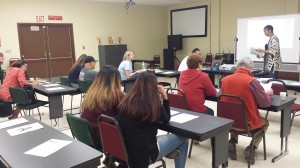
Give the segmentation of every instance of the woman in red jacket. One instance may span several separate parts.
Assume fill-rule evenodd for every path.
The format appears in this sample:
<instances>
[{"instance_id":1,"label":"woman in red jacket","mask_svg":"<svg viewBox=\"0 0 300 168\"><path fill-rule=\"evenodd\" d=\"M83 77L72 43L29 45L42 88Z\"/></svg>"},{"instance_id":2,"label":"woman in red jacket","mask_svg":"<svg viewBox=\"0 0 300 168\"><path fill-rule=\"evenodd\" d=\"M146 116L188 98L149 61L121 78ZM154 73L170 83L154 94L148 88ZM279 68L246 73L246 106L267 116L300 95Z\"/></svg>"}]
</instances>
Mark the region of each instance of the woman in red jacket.
<instances>
[{"instance_id":1,"label":"woman in red jacket","mask_svg":"<svg viewBox=\"0 0 300 168\"><path fill-rule=\"evenodd\" d=\"M182 71L180 75L179 84L178 88L182 90L185 93L188 109L193 111L207 114L212 115L214 115L214 111L210 108L209 108L204 105L205 101L205 96L212 96L216 95L217 92L209 78L207 74L201 71L202 63L201 59L199 55L198 55L193 54L188 57L187 62L188 69L184 71Z\"/></svg>"}]
</instances>

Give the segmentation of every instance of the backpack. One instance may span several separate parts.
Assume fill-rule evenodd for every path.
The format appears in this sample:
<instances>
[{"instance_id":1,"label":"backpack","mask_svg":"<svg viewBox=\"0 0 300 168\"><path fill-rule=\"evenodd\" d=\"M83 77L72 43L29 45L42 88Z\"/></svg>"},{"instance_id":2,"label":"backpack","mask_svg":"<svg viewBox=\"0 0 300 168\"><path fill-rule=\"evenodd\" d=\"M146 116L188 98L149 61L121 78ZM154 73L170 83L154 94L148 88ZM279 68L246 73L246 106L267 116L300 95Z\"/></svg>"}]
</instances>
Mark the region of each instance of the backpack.
<instances>
[{"instance_id":1,"label":"backpack","mask_svg":"<svg viewBox=\"0 0 300 168\"><path fill-rule=\"evenodd\" d=\"M37 99L36 98L34 89L32 85L28 84L27 84L23 86L23 88L27 93L29 100L30 104L34 104L37 103Z\"/></svg>"}]
</instances>

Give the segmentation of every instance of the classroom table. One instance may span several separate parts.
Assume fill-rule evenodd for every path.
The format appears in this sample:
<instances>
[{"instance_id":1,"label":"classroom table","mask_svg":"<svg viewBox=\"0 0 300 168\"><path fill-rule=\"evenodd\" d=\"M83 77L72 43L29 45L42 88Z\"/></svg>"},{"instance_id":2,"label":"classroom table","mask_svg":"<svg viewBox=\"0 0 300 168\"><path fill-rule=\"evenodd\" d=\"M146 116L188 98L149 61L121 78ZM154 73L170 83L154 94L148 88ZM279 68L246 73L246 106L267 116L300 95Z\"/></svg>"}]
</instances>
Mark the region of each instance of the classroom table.
<instances>
[{"instance_id":1,"label":"classroom table","mask_svg":"<svg viewBox=\"0 0 300 168\"><path fill-rule=\"evenodd\" d=\"M152 67L154 66L152 65L159 64L159 61L155 60L147 60L137 59L139 60L135 59L130 61L133 63L132 64L132 68L134 71L134 64L137 62L141 62L142 64L142 62L150 64L150 67Z\"/></svg>"},{"instance_id":2,"label":"classroom table","mask_svg":"<svg viewBox=\"0 0 300 168\"><path fill-rule=\"evenodd\" d=\"M23 117L22 118L26 119L28 122L5 128L0 129L0 141L1 147L0 154L5 161L13 168L76 168L97 168L100 164L100 158L102 155L102 153L88 146L45 124L36 119L29 116ZM71 143L63 147L57 151L45 157L23 154L27 151L34 148L51 139L56 139L60 140L71 141ZM43 128L21 134L13 136L10 136L6 130L26 125L33 123L37 123L42 124Z\"/></svg>"},{"instance_id":3,"label":"classroom table","mask_svg":"<svg viewBox=\"0 0 300 168\"><path fill-rule=\"evenodd\" d=\"M168 123L159 123L158 125L159 129L188 138L199 141L204 141L211 138L212 150L212 167L215 168L222 164L223 168L228 166L228 143L223 142L228 142L228 135L234 121L227 119L203 114L181 109L171 107L171 111L181 112L171 116L174 117L180 113L186 114L190 114L198 117L192 120L188 121L184 123L179 123L172 121Z\"/></svg>"},{"instance_id":4,"label":"classroom table","mask_svg":"<svg viewBox=\"0 0 300 168\"><path fill-rule=\"evenodd\" d=\"M49 115L50 119L54 119L63 117L63 109L62 96L65 95L75 93L80 93L79 89L58 84L52 83L41 83L41 84L34 86L35 92L43 95L48 97L49 101ZM56 90L50 90L56 88L61 88Z\"/></svg>"},{"instance_id":5,"label":"classroom table","mask_svg":"<svg viewBox=\"0 0 300 168\"><path fill-rule=\"evenodd\" d=\"M273 112L281 112L280 132L281 143L280 150L280 154L276 156L272 159L272 162L275 162L279 160L283 157L288 154L288 135L290 134L291 126L291 107L293 103L294 105L296 98L294 97L285 97L287 98L283 101L281 100L279 95L273 95L272 98L272 102L270 107L262 108L258 107L259 109L266 110ZM213 101L217 101L217 96L207 96L206 99L207 100ZM222 93L218 92L217 95L219 95ZM284 140L285 138L285 142Z\"/></svg>"}]
</instances>

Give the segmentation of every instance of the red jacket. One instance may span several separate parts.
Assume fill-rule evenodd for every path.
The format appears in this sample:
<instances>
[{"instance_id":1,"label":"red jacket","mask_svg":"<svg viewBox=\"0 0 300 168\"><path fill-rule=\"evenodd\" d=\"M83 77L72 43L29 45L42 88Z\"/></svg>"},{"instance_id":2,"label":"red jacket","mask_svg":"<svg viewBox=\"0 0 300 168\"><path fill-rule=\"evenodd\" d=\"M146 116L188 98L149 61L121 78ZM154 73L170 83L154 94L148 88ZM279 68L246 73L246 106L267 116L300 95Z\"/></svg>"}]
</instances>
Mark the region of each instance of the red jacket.
<instances>
[{"instance_id":1,"label":"red jacket","mask_svg":"<svg viewBox=\"0 0 300 168\"><path fill-rule=\"evenodd\" d=\"M257 102L253 94L249 88L249 84L255 79L250 72L246 69L242 68L238 68L234 74L227 76L226 77L222 79L222 94L227 94L239 96L244 100L245 104L246 111L248 119L248 124L253 128L260 128L262 127L261 118L258 110L257 103Z\"/></svg>"},{"instance_id":2,"label":"red jacket","mask_svg":"<svg viewBox=\"0 0 300 168\"><path fill-rule=\"evenodd\" d=\"M205 101L205 96L212 96L216 95L217 92L209 78L208 75L203 72L202 72L197 69L187 69L189 70L182 71L180 75L179 84L178 88L182 90L185 94L187 102L188 108L190 110L198 112L203 112L207 110L207 107L204 105Z\"/></svg>"}]
</instances>

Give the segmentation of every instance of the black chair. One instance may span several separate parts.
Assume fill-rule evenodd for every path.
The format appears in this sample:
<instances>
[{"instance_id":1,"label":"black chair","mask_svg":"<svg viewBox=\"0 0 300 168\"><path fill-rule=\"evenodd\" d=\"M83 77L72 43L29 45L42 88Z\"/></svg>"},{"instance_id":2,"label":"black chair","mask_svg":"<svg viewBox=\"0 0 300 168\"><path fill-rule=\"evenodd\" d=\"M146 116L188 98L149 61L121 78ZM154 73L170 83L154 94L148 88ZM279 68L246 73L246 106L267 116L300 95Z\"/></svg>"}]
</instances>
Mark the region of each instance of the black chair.
<instances>
[{"instance_id":1,"label":"black chair","mask_svg":"<svg viewBox=\"0 0 300 168\"><path fill-rule=\"evenodd\" d=\"M72 87L68 78L66 77L60 77L60 79L61 85L68 86L68 87ZM76 95L81 94L81 97L82 95L80 91L79 91L75 93L67 94L71 96L71 109L66 109L63 111L67 110L71 110L71 114L74 114L72 113L73 107L73 96ZM63 103L64 101L64 95L63 97ZM82 97L80 98L82 99Z\"/></svg>"},{"instance_id":2,"label":"black chair","mask_svg":"<svg viewBox=\"0 0 300 168\"><path fill-rule=\"evenodd\" d=\"M36 95L34 95L34 96L36 100L33 103L33 101L29 99L29 97L27 93L23 88L9 87L9 91L11 95L13 102L16 103L16 106L24 111L24 110L28 110L30 116L30 111L34 109L35 108L37 108L38 110L40 120L41 120L41 116L38 106L39 107L43 106L49 103L48 101L44 101L38 100L36 99Z\"/></svg>"},{"instance_id":3,"label":"black chair","mask_svg":"<svg viewBox=\"0 0 300 168\"><path fill-rule=\"evenodd\" d=\"M162 85L164 87L170 87L171 89L171 86L172 88L171 83L167 82L158 82L158 85ZM147 69L147 73L148 73L152 74L156 76L155 74L155 70L153 69Z\"/></svg>"},{"instance_id":4,"label":"black chair","mask_svg":"<svg viewBox=\"0 0 300 168\"><path fill-rule=\"evenodd\" d=\"M245 105L244 101L240 97L232 95L223 94L218 97L217 108L217 116L229 119L234 120L233 126L232 127L240 130L242 131L238 131L235 129L231 129L230 132L234 132L234 133L252 138L251 145L250 145L252 148L250 152L250 158L252 158L254 145L254 140L262 136L263 136L264 159L265 161L266 159L266 150L265 137L265 133L262 128L258 128L251 131L248 125L247 114L246 115ZM250 164L254 164L249 158L248 164L248 168L250 168Z\"/></svg>"}]
</instances>

